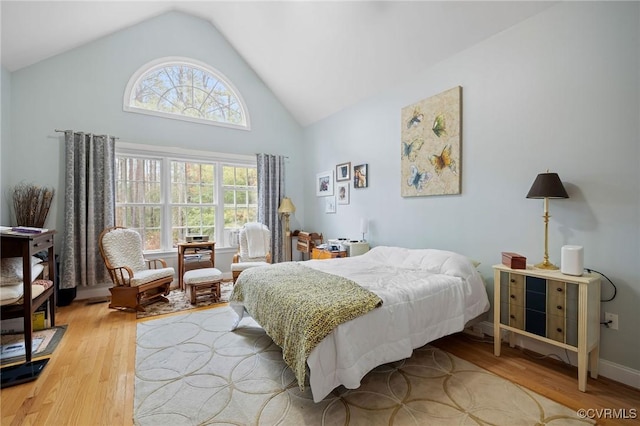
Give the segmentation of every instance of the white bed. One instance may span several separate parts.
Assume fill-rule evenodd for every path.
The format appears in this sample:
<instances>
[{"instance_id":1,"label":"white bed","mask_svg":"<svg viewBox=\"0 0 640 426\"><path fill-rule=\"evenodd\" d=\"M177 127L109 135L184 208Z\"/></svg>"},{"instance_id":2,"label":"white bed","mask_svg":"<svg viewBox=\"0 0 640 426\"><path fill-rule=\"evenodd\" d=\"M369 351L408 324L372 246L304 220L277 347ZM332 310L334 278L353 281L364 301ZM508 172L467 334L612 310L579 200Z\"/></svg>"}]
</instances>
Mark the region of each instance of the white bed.
<instances>
[{"instance_id":1,"label":"white bed","mask_svg":"<svg viewBox=\"0 0 640 426\"><path fill-rule=\"evenodd\" d=\"M332 390L341 385L351 389L359 388L362 377L376 366L410 357L413 350L441 337L463 330L465 324L488 310L489 302L482 278L470 260L465 256L452 252L433 249L413 249L379 246L360 256L340 259L314 260L302 262L305 266L349 279L376 294L383 302L381 306L359 317L338 326L313 349L307 359L309 370L309 381L314 401L318 402L325 398ZM242 303L232 301L231 306L239 316L234 328L238 325L246 311Z\"/></svg>"}]
</instances>

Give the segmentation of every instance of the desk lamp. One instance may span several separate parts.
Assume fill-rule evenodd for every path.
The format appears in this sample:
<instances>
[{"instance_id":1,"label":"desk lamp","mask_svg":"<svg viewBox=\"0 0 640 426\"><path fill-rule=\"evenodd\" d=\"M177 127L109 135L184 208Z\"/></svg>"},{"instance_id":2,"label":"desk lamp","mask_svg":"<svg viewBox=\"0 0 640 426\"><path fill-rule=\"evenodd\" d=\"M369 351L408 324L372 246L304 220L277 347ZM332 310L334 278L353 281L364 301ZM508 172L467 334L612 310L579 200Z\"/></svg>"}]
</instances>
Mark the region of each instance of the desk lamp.
<instances>
[{"instance_id":1,"label":"desk lamp","mask_svg":"<svg viewBox=\"0 0 640 426\"><path fill-rule=\"evenodd\" d=\"M284 236L285 240L284 244L285 254L285 260L291 260L291 250L290 245L291 241L290 236L289 222L289 218L290 214L295 213L296 207L288 197L284 197L278 209L278 213L282 214L285 221L285 231Z\"/></svg>"},{"instance_id":2,"label":"desk lamp","mask_svg":"<svg viewBox=\"0 0 640 426\"><path fill-rule=\"evenodd\" d=\"M550 214L548 210L549 198L553 198L560 199L569 197L557 173L549 173L547 169L546 173L538 174L533 184L526 197L534 199L544 199L544 230L545 234L544 245L544 261L534 266L538 269L557 270L558 267L549 262L548 249L548 226Z\"/></svg>"},{"instance_id":3,"label":"desk lamp","mask_svg":"<svg viewBox=\"0 0 640 426\"><path fill-rule=\"evenodd\" d=\"M360 226L360 230L362 234L362 239L361 241L365 242L365 235L368 231L368 219L366 218L361 218Z\"/></svg>"}]
</instances>

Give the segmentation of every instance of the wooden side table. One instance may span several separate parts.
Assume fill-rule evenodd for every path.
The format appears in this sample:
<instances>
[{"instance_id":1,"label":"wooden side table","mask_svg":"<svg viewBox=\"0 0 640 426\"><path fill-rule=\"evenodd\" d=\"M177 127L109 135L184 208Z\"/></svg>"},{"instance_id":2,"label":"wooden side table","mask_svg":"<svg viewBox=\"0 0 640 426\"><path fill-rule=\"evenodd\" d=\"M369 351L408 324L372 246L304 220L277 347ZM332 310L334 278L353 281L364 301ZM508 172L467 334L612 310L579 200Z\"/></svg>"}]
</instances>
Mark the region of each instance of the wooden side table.
<instances>
[{"instance_id":1,"label":"wooden side table","mask_svg":"<svg viewBox=\"0 0 640 426\"><path fill-rule=\"evenodd\" d=\"M23 303L4 305L0 311L1 319L7 319L23 317L25 344L25 359L28 364L32 359L32 337L33 330L32 315L38 307L47 302L50 318L51 327L55 327L56 291L56 276L54 270L55 255L54 250L54 230L36 234L25 234L6 232L0 233L0 253L2 258L17 257L23 257ZM31 274L31 256L44 250L48 251L48 279L53 282L52 286L32 300L32 286L33 278Z\"/></svg>"},{"instance_id":2,"label":"wooden side table","mask_svg":"<svg viewBox=\"0 0 640 426\"><path fill-rule=\"evenodd\" d=\"M331 251L322 249L312 248L311 259L321 259L342 258L347 257L347 251Z\"/></svg>"},{"instance_id":3,"label":"wooden side table","mask_svg":"<svg viewBox=\"0 0 640 426\"><path fill-rule=\"evenodd\" d=\"M501 332L506 329L509 333L509 345L514 347L516 334L525 336L578 353L578 389L586 392L587 372L590 366L591 377L596 379L598 375L600 325L600 276L595 274L585 274L581 276L564 275L560 271L540 270L527 265L527 269L513 269L501 264L493 266L494 274L494 354L500 357L501 347Z\"/></svg>"},{"instance_id":4,"label":"wooden side table","mask_svg":"<svg viewBox=\"0 0 640 426\"><path fill-rule=\"evenodd\" d=\"M185 289L184 283L185 261L185 255L192 253L195 254L202 251L210 251L210 266L211 268L215 267L215 242L185 242L177 244L178 250L178 276L179 288L184 291Z\"/></svg>"}]
</instances>

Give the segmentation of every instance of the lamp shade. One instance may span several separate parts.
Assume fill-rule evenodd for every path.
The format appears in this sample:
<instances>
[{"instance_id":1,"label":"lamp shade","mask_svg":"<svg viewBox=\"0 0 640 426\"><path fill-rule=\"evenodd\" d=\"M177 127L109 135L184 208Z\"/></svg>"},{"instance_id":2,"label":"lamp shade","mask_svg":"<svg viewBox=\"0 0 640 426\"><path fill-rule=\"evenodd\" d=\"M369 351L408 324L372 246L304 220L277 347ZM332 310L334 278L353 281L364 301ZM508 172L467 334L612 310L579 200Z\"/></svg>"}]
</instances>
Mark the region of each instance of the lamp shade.
<instances>
[{"instance_id":1,"label":"lamp shade","mask_svg":"<svg viewBox=\"0 0 640 426\"><path fill-rule=\"evenodd\" d=\"M360 225L360 232L364 234L367 233L368 233L368 219L364 218L361 218Z\"/></svg>"},{"instance_id":2,"label":"lamp shade","mask_svg":"<svg viewBox=\"0 0 640 426\"><path fill-rule=\"evenodd\" d=\"M282 200L280 205L278 209L278 213L293 213L297 210L295 206L292 202L290 198L286 197L285 196Z\"/></svg>"},{"instance_id":3,"label":"lamp shade","mask_svg":"<svg viewBox=\"0 0 640 426\"><path fill-rule=\"evenodd\" d=\"M539 173L525 198L569 198L567 193L557 173L547 173Z\"/></svg>"}]
</instances>

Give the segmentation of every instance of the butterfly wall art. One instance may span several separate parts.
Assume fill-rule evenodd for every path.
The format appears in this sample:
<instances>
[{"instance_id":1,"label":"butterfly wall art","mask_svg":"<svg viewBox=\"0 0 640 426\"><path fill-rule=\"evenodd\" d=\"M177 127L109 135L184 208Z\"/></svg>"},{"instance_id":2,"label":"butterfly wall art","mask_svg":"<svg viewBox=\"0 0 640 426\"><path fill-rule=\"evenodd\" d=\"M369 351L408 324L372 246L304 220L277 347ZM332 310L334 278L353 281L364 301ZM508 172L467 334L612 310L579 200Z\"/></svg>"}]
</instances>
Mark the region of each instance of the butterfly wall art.
<instances>
[{"instance_id":1,"label":"butterfly wall art","mask_svg":"<svg viewBox=\"0 0 640 426\"><path fill-rule=\"evenodd\" d=\"M420 172L415 165L411 165L411 176L408 178L407 183L408 186L413 186L417 192L422 192L423 187L428 181L432 177L431 173L424 171Z\"/></svg>"},{"instance_id":2,"label":"butterfly wall art","mask_svg":"<svg viewBox=\"0 0 640 426\"><path fill-rule=\"evenodd\" d=\"M462 86L457 86L443 92L402 108L401 113L401 196L406 197L460 194L461 170L461 122Z\"/></svg>"},{"instance_id":3,"label":"butterfly wall art","mask_svg":"<svg viewBox=\"0 0 640 426\"><path fill-rule=\"evenodd\" d=\"M409 161L415 161L419 152L421 148L425 141L419 138L415 138L415 139L408 143L406 142L402 142L403 146L403 157L409 158Z\"/></svg>"}]
</instances>

